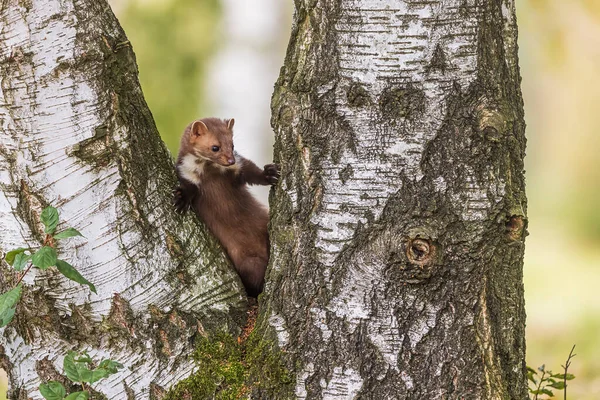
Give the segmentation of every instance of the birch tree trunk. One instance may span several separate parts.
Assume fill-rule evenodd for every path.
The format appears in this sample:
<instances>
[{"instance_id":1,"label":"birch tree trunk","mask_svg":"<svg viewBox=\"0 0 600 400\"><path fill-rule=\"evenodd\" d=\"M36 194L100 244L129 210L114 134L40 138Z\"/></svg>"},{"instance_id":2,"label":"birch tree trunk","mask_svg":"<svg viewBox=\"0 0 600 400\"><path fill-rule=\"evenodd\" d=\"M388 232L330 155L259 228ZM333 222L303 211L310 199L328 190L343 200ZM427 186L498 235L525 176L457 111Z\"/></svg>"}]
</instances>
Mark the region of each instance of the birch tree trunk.
<instances>
[{"instance_id":1,"label":"birch tree trunk","mask_svg":"<svg viewBox=\"0 0 600 400\"><path fill-rule=\"evenodd\" d=\"M176 181L172 160L161 141L138 84L136 62L130 45L105 0L4 0L0 10L0 253L19 247L39 247L44 236L39 214L46 205L58 207L62 220L81 231L86 238L72 239L59 249L59 257L68 261L97 287L97 295L50 270L26 275L23 296L13 322L1 331L0 364L9 374L11 399L41 398L37 388L41 380L65 381L61 362L69 349L86 349L94 359L109 357L123 363L127 369L93 387L109 399L149 399L190 373L193 367L189 359L195 335L218 328L235 332L243 321L246 304L243 289L218 245L191 214L182 217L173 212L170 195ZM0 289L11 288L18 277L3 261Z\"/></svg>"},{"instance_id":2,"label":"birch tree trunk","mask_svg":"<svg viewBox=\"0 0 600 400\"><path fill-rule=\"evenodd\" d=\"M527 399L524 332L525 320L522 277L526 208L523 162L525 147L523 108L517 59L517 31L514 0L455 0L433 1L391 0L297 0L294 24L286 61L275 90L272 122L276 132L275 157L282 167L282 179L272 205L270 270L257 328L266 340L275 340L297 380L288 394L283 389L278 398L325 399Z\"/></svg>"}]
</instances>

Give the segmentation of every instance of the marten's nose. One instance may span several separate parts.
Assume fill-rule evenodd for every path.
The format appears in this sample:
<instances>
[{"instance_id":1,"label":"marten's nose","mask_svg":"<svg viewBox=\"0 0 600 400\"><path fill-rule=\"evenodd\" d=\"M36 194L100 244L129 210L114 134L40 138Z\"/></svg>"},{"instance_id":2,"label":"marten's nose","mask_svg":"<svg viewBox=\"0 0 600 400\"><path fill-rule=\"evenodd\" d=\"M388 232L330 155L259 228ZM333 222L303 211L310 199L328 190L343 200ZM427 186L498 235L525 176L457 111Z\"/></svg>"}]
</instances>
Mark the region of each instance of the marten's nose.
<instances>
[{"instance_id":1,"label":"marten's nose","mask_svg":"<svg viewBox=\"0 0 600 400\"><path fill-rule=\"evenodd\" d=\"M235 160L234 158L230 158L226 161L228 161L229 165L233 165L235 164Z\"/></svg>"}]
</instances>

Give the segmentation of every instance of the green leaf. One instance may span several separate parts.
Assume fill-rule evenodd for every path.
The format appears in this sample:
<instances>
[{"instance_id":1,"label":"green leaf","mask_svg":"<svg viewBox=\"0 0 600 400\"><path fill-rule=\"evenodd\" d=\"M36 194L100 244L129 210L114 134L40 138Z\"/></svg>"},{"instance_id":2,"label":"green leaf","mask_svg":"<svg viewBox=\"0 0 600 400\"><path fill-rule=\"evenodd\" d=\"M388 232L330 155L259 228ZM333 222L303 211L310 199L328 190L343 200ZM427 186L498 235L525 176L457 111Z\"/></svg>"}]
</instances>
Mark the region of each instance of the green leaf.
<instances>
[{"instance_id":1,"label":"green leaf","mask_svg":"<svg viewBox=\"0 0 600 400\"><path fill-rule=\"evenodd\" d=\"M543 394L549 395L549 396L553 397L554 395L555 394L551 391L547 389L542 389L541 392Z\"/></svg>"},{"instance_id":2,"label":"green leaf","mask_svg":"<svg viewBox=\"0 0 600 400\"><path fill-rule=\"evenodd\" d=\"M89 396L89 393L86 391L82 391L80 392L76 392L71 394L67 396L64 400L88 400Z\"/></svg>"},{"instance_id":3,"label":"green leaf","mask_svg":"<svg viewBox=\"0 0 600 400\"><path fill-rule=\"evenodd\" d=\"M91 358L85 350L83 353L82 353L76 358L73 360L77 363L84 363L88 364L92 362L92 360Z\"/></svg>"},{"instance_id":4,"label":"green leaf","mask_svg":"<svg viewBox=\"0 0 600 400\"><path fill-rule=\"evenodd\" d=\"M64 372L70 380L77 383L86 382L92 384L112 374L117 372L118 369L123 367L120 363L110 360L103 360L97 369L90 370L89 365L92 361L90 357L85 353L81 356L71 350L64 359L63 366Z\"/></svg>"},{"instance_id":5,"label":"green leaf","mask_svg":"<svg viewBox=\"0 0 600 400\"><path fill-rule=\"evenodd\" d=\"M119 369L121 369L125 367L120 363L116 361L108 359L107 359L100 362L99 367L107 370L112 374L117 373Z\"/></svg>"},{"instance_id":6,"label":"green leaf","mask_svg":"<svg viewBox=\"0 0 600 400\"><path fill-rule=\"evenodd\" d=\"M54 234L54 239L58 240L77 236L83 236L80 232L73 228L69 228L55 235Z\"/></svg>"},{"instance_id":7,"label":"green leaf","mask_svg":"<svg viewBox=\"0 0 600 400\"><path fill-rule=\"evenodd\" d=\"M0 328L4 327L10 323L15 314L16 310L15 308L11 308L0 314Z\"/></svg>"},{"instance_id":8,"label":"green leaf","mask_svg":"<svg viewBox=\"0 0 600 400\"><path fill-rule=\"evenodd\" d=\"M70 380L74 382L87 382L92 384L111 374L107 369L97 369L91 370L88 368L88 364L92 360L87 356L79 357L74 351L70 351L63 361L63 368L65 373Z\"/></svg>"},{"instance_id":9,"label":"green leaf","mask_svg":"<svg viewBox=\"0 0 600 400\"><path fill-rule=\"evenodd\" d=\"M537 379L536 381L535 377L537 374L537 372L532 368L528 366L527 367L527 379L532 382L537 384Z\"/></svg>"},{"instance_id":10,"label":"green leaf","mask_svg":"<svg viewBox=\"0 0 600 400\"><path fill-rule=\"evenodd\" d=\"M69 351L67 356L64 358L63 365L63 369L68 379L76 383L81 383L81 378L79 370L76 365L74 359L76 353L72 351Z\"/></svg>"},{"instance_id":11,"label":"green leaf","mask_svg":"<svg viewBox=\"0 0 600 400\"><path fill-rule=\"evenodd\" d=\"M558 374L553 374L552 377L555 378L562 380L571 380L575 378L576 377L572 374L567 374L562 373Z\"/></svg>"},{"instance_id":12,"label":"green leaf","mask_svg":"<svg viewBox=\"0 0 600 400\"><path fill-rule=\"evenodd\" d=\"M20 298L22 289L22 285L18 285L18 286L0 296L0 327L4 327L11 321L14 315L15 310L14 309Z\"/></svg>"},{"instance_id":13,"label":"green leaf","mask_svg":"<svg viewBox=\"0 0 600 400\"><path fill-rule=\"evenodd\" d=\"M565 388L565 386L564 382L560 381L558 382L553 382L552 384L548 385L553 388L561 390Z\"/></svg>"},{"instance_id":14,"label":"green leaf","mask_svg":"<svg viewBox=\"0 0 600 400\"><path fill-rule=\"evenodd\" d=\"M78 283L88 285L91 291L97 294L95 286L90 282L83 277L76 269L66 262L62 260L57 260L56 265L57 269L65 276L70 279Z\"/></svg>"},{"instance_id":15,"label":"green leaf","mask_svg":"<svg viewBox=\"0 0 600 400\"><path fill-rule=\"evenodd\" d=\"M57 254L55 249L48 246L44 246L35 253L33 254L32 259L32 263L40 269L45 270L50 267L56 265L57 259Z\"/></svg>"},{"instance_id":16,"label":"green leaf","mask_svg":"<svg viewBox=\"0 0 600 400\"><path fill-rule=\"evenodd\" d=\"M109 371L105 369L97 369L91 370L82 368L80 371L81 380L88 383L92 384L110 375Z\"/></svg>"},{"instance_id":17,"label":"green leaf","mask_svg":"<svg viewBox=\"0 0 600 400\"><path fill-rule=\"evenodd\" d=\"M553 392L547 389L543 388L542 389L534 390L535 391L530 391L531 394L539 395L540 394L545 394L550 396L554 396Z\"/></svg>"},{"instance_id":18,"label":"green leaf","mask_svg":"<svg viewBox=\"0 0 600 400\"><path fill-rule=\"evenodd\" d=\"M24 248L19 248L8 252L5 256L5 259L8 264L12 266L13 266L15 259L17 255L22 253L30 249Z\"/></svg>"},{"instance_id":19,"label":"green leaf","mask_svg":"<svg viewBox=\"0 0 600 400\"><path fill-rule=\"evenodd\" d=\"M59 216L58 212L56 208L50 206L43 210L41 215L41 219L45 226L45 233L52 234L55 230L58 224Z\"/></svg>"},{"instance_id":20,"label":"green leaf","mask_svg":"<svg viewBox=\"0 0 600 400\"><path fill-rule=\"evenodd\" d=\"M16 271L22 271L31 257L32 256L23 252L16 255L13 266Z\"/></svg>"},{"instance_id":21,"label":"green leaf","mask_svg":"<svg viewBox=\"0 0 600 400\"><path fill-rule=\"evenodd\" d=\"M14 307L20 298L22 287L20 283L18 286L7 292L1 295L0 296L0 312L10 308Z\"/></svg>"},{"instance_id":22,"label":"green leaf","mask_svg":"<svg viewBox=\"0 0 600 400\"><path fill-rule=\"evenodd\" d=\"M66 390L61 383L55 381L51 381L46 384L41 384L39 387L40 392L45 399L50 400L63 400L66 394Z\"/></svg>"}]
</instances>

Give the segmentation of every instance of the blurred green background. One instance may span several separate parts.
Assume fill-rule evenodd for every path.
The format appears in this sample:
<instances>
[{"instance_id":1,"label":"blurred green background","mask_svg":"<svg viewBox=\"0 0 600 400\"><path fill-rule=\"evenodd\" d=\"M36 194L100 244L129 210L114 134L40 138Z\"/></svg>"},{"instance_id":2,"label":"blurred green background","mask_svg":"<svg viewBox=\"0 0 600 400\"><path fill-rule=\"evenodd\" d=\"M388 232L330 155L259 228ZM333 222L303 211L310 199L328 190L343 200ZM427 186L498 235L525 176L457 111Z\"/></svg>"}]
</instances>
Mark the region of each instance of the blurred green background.
<instances>
[{"instance_id":1,"label":"blurred green background","mask_svg":"<svg viewBox=\"0 0 600 400\"><path fill-rule=\"evenodd\" d=\"M528 147L526 162L529 203L529 236L526 243L525 280L527 315L527 364L533 367L543 364L557 372L573 344L577 345L571 371L578 377L569 386L569 399L595 400L600 398L600 254L600 92L600 0L517 0L520 58L527 125ZM188 122L201 115L236 116L236 148L259 164L270 160L272 133L269 128L269 100L289 35L292 11L292 0L110 0L111 4L133 45L139 65L141 84L162 136L173 154L177 152L179 134Z\"/></svg>"}]
</instances>

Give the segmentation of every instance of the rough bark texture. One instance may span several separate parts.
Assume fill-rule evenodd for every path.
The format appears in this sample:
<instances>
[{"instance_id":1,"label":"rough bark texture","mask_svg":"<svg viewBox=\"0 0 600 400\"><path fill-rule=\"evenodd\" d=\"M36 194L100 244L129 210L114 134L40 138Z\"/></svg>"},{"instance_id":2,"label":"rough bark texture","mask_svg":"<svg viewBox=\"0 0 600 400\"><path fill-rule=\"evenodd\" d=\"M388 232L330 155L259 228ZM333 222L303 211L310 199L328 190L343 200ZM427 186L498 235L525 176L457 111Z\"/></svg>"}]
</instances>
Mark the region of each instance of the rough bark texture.
<instances>
[{"instance_id":1,"label":"rough bark texture","mask_svg":"<svg viewBox=\"0 0 600 400\"><path fill-rule=\"evenodd\" d=\"M139 87L133 50L105 0L3 0L0 11L0 253L19 247L39 247L44 236L39 214L47 204L58 208L63 222L80 230L86 238L72 239L59 248L59 256L72 264L98 288L98 296L52 271L30 273L25 280L24 294L13 322L0 332L1 366L9 372L11 399L42 398L36 388L41 380L62 380L62 360L69 349L86 349L94 359L110 357L124 363L127 369L93 387L110 399L148 399L188 374L193 367L188 357L196 334L213 329L238 330L246 307L244 292L219 247L192 214L182 217L173 212L170 193L176 181L172 162L160 138ZM14 284L17 276L3 261L0 287L3 291Z\"/></svg>"},{"instance_id":2,"label":"rough bark texture","mask_svg":"<svg viewBox=\"0 0 600 400\"><path fill-rule=\"evenodd\" d=\"M272 201L271 264L258 327L265 340L275 340L296 376L295 388L278 396L312 399L387 398L418 399L527 399L525 364L525 318L522 277L526 208L523 162L525 147L523 108L517 59L515 7L513 0L297 0L294 25L286 61L273 97L273 123L276 133L275 159L282 164L282 180Z\"/></svg>"}]
</instances>

